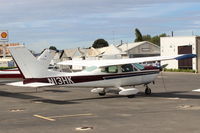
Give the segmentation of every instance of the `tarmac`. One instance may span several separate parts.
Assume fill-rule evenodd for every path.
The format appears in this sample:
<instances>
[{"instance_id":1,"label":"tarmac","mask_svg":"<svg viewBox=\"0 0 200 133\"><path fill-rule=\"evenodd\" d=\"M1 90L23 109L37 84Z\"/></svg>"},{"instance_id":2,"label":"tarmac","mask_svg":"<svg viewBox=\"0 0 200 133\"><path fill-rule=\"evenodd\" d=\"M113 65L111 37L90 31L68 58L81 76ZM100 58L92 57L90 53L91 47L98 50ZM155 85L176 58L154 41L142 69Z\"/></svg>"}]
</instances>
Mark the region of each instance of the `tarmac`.
<instances>
[{"instance_id":1,"label":"tarmac","mask_svg":"<svg viewBox=\"0 0 200 133\"><path fill-rule=\"evenodd\" d=\"M52 87L47 87L35 89L36 88L26 88L3 85L0 86L0 133L70 133L138 133L196 133L200 133L200 92L193 92L194 89L200 89L200 74L182 73L176 73L164 72L159 75L155 82L155 85L152 84L149 86L152 90L152 95L146 96L144 93L145 86L141 86L135 87L142 91L133 98L122 97L115 94L109 94L103 97L95 94L90 93L91 88L76 88Z\"/></svg>"}]
</instances>

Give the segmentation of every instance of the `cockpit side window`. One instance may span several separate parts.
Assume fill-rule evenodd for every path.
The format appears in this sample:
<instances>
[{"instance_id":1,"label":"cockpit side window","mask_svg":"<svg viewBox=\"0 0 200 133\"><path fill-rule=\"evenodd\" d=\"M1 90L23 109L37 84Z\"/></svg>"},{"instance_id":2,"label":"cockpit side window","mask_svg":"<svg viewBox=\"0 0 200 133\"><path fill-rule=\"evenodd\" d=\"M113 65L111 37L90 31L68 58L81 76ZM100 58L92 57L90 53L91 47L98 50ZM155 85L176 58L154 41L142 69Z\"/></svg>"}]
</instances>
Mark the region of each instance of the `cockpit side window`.
<instances>
[{"instance_id":1,"label":"cockpit side window","mask_svg":"<svg viewBox=\"0 0 200 133\"><path fill-rule=\"evenodd\" d=\"M122 65L121 68L122 72L128 72L137 71L137 68L136 70L132 64L124 64L126 65Z\"/></svg>"},{"instance_id":2,"label":"cockpit side window","mask_svg":"<svg viewBox=\"0 0 200 133\"><path fill-rule=\"evenodd\" d=\"M90 67L86 67L84 71L91 72L97 69L97 67L96 66L92 66Z\"/></svg>"},{"instance_id":3,"label":"cockpit side window","mask_svg":"<svg viewBox=\"0 0 200 133\"><path fill-rule=\"evenodd\" d=\"M111 66L103 68L102 68L101 72L113 73L117 73L118 71L118 67L116 66Z\"/></svg>"}]
</instances>

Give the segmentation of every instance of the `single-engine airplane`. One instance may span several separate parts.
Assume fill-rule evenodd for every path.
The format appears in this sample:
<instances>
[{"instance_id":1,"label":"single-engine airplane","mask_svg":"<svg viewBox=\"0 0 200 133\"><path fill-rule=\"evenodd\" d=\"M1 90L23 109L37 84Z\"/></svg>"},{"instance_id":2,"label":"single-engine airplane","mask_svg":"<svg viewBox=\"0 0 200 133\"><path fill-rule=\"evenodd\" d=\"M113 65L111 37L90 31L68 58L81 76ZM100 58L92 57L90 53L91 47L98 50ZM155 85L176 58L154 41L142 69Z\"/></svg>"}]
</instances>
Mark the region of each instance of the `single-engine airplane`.
<instances>
[{"instance_id":1,"label":"single-engine airplane","mask_svg":"<svg viewBox=\"0 0 200 133\"><path fill-rule=\"evenodd\" d=\"M23 80L24 77L23 76L17 68L12 69L0 70L0 83L5 83L12 82L16 81ZM51 61L54 56L56 51L48 49L45 49L37 59L37 61L42 63L44 68L45 66L46 68L47 70L48 68L48 67Z\"/></svg>"},{"instance_id":2,"label":"single-engine airplane","mask_svg":"<svg viewBox=\"0 0 200 133\"><path fill-rule=\"evenodd\" d=\"M146 86L145 93L147 95L151 94L151 90L147 85L153 82L160 71L158 68L150 70L145 70L144 67L136 63L152 61L156 61L165 60L175 59L180 60L178 59L192 58L197 55L191 54L174 56L164 57L149 57L139 58L121 59L99 60L87 60L79 61L75 60L60 62L59 65L73 65L84 66L87 68L80 72L68 73L64 72L50 71L39 61L24 47L10 47L10 51L12 56L25 78L22 85L17 83L11 85L28 86L32 86L36 87L45 86L57 85L75 87L89 87L93 88L90 92L96 93L103 96L107 93L116 93L125 96L132 97L140 91L134 86L143 84Z\"/></svg>"}]
</instances>

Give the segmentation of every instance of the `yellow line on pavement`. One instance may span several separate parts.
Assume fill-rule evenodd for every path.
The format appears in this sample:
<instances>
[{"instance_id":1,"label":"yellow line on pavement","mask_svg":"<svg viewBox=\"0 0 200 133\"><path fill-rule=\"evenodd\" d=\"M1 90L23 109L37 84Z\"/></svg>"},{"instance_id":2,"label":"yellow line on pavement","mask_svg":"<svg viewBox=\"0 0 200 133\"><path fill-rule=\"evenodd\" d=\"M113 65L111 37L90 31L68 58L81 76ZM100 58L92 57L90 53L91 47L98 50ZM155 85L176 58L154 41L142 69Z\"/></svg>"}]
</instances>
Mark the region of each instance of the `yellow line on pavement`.
<instances>
[{"instance_id":1,"label":"yellow line on pavement","mask_svg":"<svg viewBox=\"0 0 200 133\"><path fill-rule=\"evenodd\" d=\"M47 120L51 121L55 121L56 120L49 117L45 117L40 115L33 115L36 117Z\"/></svg>"},{"instance_id":2,"label":"yellow line on pavement","mask_svg":"<svg viewBox=\"0 0 200 133\"><path fill-rule=\"evenodd\" d=\"M48 118L61 118L68 117L72 117L85 116L92 116L94 114L89 113L87 114L81 114L67 115L55 116L51 116Z\"/></svg>"}]
</instances>

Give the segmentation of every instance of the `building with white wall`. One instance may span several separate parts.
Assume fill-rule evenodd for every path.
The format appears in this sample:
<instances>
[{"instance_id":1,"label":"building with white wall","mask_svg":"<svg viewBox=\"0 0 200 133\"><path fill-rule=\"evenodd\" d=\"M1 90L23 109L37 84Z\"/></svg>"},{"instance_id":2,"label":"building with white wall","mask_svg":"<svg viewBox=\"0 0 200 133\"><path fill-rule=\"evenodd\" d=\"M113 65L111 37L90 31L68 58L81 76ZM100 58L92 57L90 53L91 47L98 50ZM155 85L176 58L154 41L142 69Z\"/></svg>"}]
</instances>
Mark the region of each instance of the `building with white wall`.
<instances>
[{"instance_id":1,"label":"building with white wall","mask_svg":"<svg viewBox=\"0 0 200 133\"><path fill-rule=\"evenodd\" d=\"M12 58L9 50L8 47L16 46L20 46L22 44L16 43L8 43L4 44L0 44L0 67L16 67L16 66Z\"/></svg>"},{"instance_id":2,"label":"building with white wall","mask_svg":"<svg viewBox=\"0 0 200 133\"><path fill-rule=\"evenodd\" d=\"M200 37L196 36L182 36L178 37L161 37L160 41L161 47L160 45L161 51L161 56L173 56L181 54L200 54ZM198 57L196 58L183 60L179 61L175 60L162 61L161 64L161 65L168 64L167 69L192 69L198 71L200 70L200 62L198 58Z\"/></svg>"}]
</instances>

